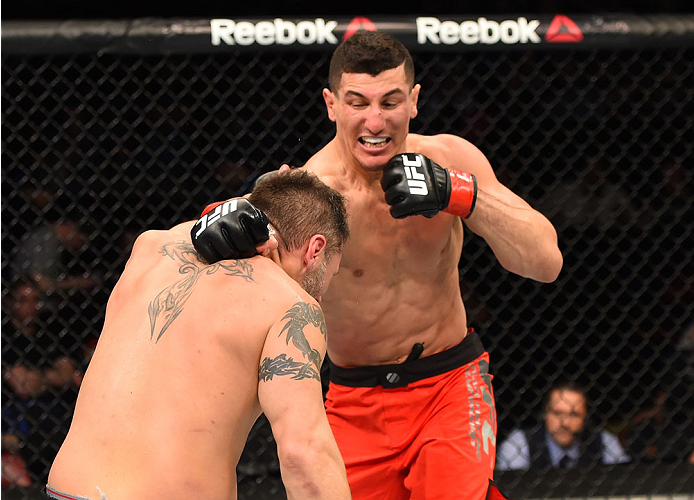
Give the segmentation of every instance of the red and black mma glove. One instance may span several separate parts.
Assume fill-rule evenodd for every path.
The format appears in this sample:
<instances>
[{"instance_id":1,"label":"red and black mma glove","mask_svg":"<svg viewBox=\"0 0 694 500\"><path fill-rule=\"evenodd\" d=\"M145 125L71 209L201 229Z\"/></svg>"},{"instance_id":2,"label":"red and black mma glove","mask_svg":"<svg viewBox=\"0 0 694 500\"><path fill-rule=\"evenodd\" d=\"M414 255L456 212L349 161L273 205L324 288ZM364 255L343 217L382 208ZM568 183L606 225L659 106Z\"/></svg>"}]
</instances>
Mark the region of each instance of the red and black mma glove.
<instances>
[{"instance_id":1,"label":"red and black mma glove","mask_svg":"<svg viewBox=\"0 0 694 500\"><path fill-rule=\"evenodd\" d=\"M477 185L475 176L471 174L443 168L422 154L414 153L397 154L388 161L384 170L381 184L385 194L386 202L391 206L390 212L393 217L398 219L413 215L423 215L430 218L442 211L465 218L470 216L474 208L477 195Z\"/></svg>"},{"instance_id":2,"label":"red and black mma glove","mask_svg":"<svg viewBox=\"0 0 694 500\"><path fill-rule=\"evenodd\" d=\"M223 259L238 259L251 257L257 254L256 246L269 240L268 217L264 212L258 209L245 198L236 198L210 204L203 211L200 218L191 229L191 237L194 247L200 256L207 262L211 264Z\"/></svg>"}]
</instances>

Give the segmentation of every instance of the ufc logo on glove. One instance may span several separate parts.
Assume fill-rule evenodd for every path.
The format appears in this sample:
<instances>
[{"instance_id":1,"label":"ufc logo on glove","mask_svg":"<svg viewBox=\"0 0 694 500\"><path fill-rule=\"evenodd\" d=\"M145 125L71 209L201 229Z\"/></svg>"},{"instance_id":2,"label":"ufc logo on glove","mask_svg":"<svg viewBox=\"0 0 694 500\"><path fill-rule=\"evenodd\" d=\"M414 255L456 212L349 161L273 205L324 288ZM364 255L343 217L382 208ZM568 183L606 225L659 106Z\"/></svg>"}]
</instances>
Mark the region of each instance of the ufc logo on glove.
<instances>
[{"instance_id":1,"label":"ufc logo on glove","mask_svg":"<svg viewBox=\"0 0 694 500\"><path fill-rule=\"evenodd\" d=\"M428 189L425 180L425 176L416 169L422 167L422 161L420 156L417 156L411 161L405 153L402 156L405 174L408 180L407 182L410 194L425 196L428 194Z\"/></svg>"},{"instance_id":2,"label":"ufc logo on glove","mask_svg":"<svg viewBox=\"0 0 694 500\"><path fill-rule=\"evenodd\" d=\"M470 173L444 168L421 153L404 153L393 156L384 167L381 185L384 191L386 203L391 206L390 213L395 218L402 218L414 215L421 215L431 218L441 211L466 218L471 214L476 201L477 187L475 176Z\"/></svg>"},{"instance_id":3,"label":"ufc logo on glove","mask_svg":"<svg viewBox=\"0 0 694 500\"><path fill-rule=\"evenodd\" d=\"M238 206L238 199L231 199L215 206L213 211L209 211L210 207L204 211L202 216L195 225L200 224L200 227L194 236L199 237L204 232L207 227L215 223L220 217L236 211Z\"/></svg>"},{"instance_id":4,"label":"ufc logo on glove","mask_svg":"<svg viewBox=\"0 0 694 500\"><path fill-rule=\"evenodd\" d=\"M216 202L209 205L204 209L199 219L191 228L191 240L200 257L210 264L226 259L248 258L258 254L257 246L269 240L269 221L266 214L254 206L246 198L234 198L224 201Z\"/></svg>"}]
</instances>

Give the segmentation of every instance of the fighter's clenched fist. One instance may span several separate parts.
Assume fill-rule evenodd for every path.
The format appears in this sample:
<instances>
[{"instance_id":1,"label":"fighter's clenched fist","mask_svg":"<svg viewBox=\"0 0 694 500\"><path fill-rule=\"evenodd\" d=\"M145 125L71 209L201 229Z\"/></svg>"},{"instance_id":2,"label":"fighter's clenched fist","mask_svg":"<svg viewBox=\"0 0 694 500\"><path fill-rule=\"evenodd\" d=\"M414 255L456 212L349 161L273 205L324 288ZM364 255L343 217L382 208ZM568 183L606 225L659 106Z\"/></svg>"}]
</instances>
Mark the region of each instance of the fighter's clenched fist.
<instances>
[{"instance_id":1,"label":"fighter's clenched fist","mask_svg":"<svg viewBox=\"0 0 694 500\"><path fill-rule=\"evenodd\" d=\"M258 253L257 246L269 240L268 217L264 212L258 209L247 200L243 198L236 198L211 204L203 210L201 217L191 229L191 236L194 247L202 258L211 264L221 260L233 258L248 258Z\"/></svg>"},{"instance_id":2,"label":"fighter's clenched fist","mask_svg":"<svg viewBox=\"0 0 694 500\"><path fill-rule=\"evenodd\" d=\"M395 218L402 218L412 215L421 215L432 217L442 210L465 218L470 216L475 206L477 191L476 179L472 174L443 168L422 154L414 153L397 154L388 161L383 173L381 184L385 193L386 201L391 206L390 213Z\"/></svg>"}]
</instances>

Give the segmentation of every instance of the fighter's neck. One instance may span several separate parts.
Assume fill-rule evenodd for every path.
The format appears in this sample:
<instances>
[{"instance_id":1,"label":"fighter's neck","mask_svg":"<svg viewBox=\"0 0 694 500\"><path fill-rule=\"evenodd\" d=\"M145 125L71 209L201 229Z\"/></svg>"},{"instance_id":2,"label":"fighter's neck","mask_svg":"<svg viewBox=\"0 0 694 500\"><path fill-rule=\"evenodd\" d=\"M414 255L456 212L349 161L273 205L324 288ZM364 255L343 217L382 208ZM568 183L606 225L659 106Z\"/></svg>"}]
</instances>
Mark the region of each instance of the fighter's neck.
<instances>
[{"instance_id":1,"label":"fighter's neck","mask_svg":"<svg viewBox=\"0 0 694 500\"><path fill-rule=\"evenodd\" d=\"M341 178L347 183L353 186L361 186L372 187L377 185L380 186L380 181L382 177L382 168L366 168L354 158L350 151L346 151L337 138L328 145L331 149L331 165L330 169L333 173Z\"/></svg>"}]
</instances>

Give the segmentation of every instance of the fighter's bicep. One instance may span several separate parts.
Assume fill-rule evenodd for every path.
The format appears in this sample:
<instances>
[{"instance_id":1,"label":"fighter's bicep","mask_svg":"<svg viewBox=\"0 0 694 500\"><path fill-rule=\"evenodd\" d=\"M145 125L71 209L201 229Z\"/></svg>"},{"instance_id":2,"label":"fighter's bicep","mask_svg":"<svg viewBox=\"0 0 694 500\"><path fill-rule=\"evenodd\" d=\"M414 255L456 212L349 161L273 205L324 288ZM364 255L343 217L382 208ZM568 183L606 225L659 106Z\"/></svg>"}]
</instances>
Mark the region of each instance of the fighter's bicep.
<instances>
[{"instance_id":1,"label":"fighter's bicep","mask_svg":"<svg viewBox=\"0 0 694 500\"><path fill-rule=\"evenodd\" d=\"M327 333L322 310L314 303L299 301L288 309L281 319L273 325L268 334L261 356L258 371L258 394L261 408L273 426L278 424L295 414L299 415L309 408L322 409L322 391L320 381L320 369L324 357Z\"/></svg>"}]
</instances>

